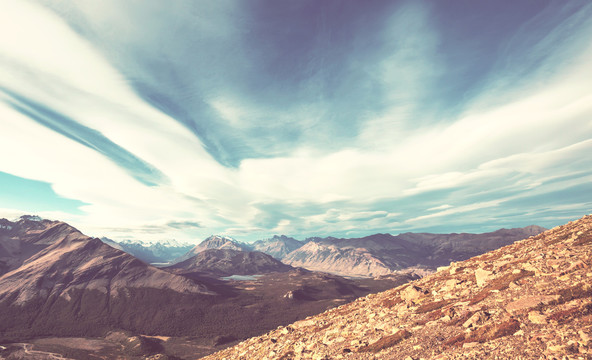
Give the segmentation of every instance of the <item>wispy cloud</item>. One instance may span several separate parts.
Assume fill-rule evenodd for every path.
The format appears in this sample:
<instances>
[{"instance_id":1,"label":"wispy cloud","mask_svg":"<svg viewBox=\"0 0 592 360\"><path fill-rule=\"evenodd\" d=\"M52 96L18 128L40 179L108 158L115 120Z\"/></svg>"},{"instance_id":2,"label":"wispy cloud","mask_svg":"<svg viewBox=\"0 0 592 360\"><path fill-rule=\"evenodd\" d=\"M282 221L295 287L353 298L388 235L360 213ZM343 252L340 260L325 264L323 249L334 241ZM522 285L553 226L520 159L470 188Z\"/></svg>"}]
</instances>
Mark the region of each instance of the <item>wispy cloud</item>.
<instances>
[{"instance_id":1,"label":"wispy cloud","mask_svg":"<svg viewBox=\"0 0 592 360\"><path fill-rule=\"evenodd\" d=\"M484 5L470 5L471 15L461 19L436 4L409 1L372 3L303 1L295 4L222 2L124 3L117 1L69 3L14 1L0 5L0 151L3 155L0 171L50 184L58 196L81 201L82 215L58 211L53 214L92 234L120 238L130 237L196 239L218 232L252 239L279 232L294 235L362 235L369 232L426 229L449 231L478 230L536 222L537 215L548 226L588 211L592 200L585 197L591 175L592 103L592 70L589 65L592 5L574 3L514 10L498 4L505 16L513 16L506 29L484 24L490 32L473 31L472 17L492 22Z\"/></svg>"}]
</instances>

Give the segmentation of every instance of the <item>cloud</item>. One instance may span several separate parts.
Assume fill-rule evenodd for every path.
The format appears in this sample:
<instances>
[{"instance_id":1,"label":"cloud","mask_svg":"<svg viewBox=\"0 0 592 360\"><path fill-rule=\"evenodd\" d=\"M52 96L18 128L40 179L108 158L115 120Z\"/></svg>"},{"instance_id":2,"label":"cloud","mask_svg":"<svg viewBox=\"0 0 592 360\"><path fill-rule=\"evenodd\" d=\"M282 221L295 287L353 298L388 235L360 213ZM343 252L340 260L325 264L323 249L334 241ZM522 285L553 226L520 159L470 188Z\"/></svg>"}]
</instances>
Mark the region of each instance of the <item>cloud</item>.
<instances>
[{"instance_id":1,"label":"cloud","mask_svg":"<svg viewBox=\"0 0 592 360\"><path fill-rule=\"evenodd\" d=\"M437 207L432 207L426 210L428 211L445 210L451 208L452 206L448 204L442 204L444 205L435 206Z\"/></svg>"},{"instance_id":2,"label":"cloud","mask_svg":"<svg viewBox=\"0 0 592 360\"><path fill-rule=\"evenodd\" d=\"M167 223L167 226L177 229L196 228L200 228L201 226L199 222L191 221L172 221Z\"/></svg>"},{"instance_id":3,"label":"cloud","mask_svg":"<svg viewBox=\"0 0 592 360\"><path fill-rule=\"evenodd\" d=\"M479 210L498 206L504 199L499 199L501 200L496 200L485 202L467 205L459 207L448 209L431 214L427 215L420 216L406 220L408 223L423 221L434 218L463 213L470 212L474 212L475 210Z\"/></svg>"},{"instance_id":4,"label":"cloud","mask_svg":"<svg viewBox=\"0 0 592 360\"><path fill-rule=\"evenodd\" d=\"M454 55L445 47L454 31L444 27L438 6L415 2L380 3L362 7L355 2L335 4L310 2L289 5L191 2L137 4L114 1L64 4L19 1L5 3L0 14L0 117L2 124L0 151L4 155L0 170L23 178L49 182L57 195L82 201L81 214L57 214L92 235L106 235L115 239L131 236L191 240L215 233L239 234L251 240L273 232L300 235L361 235L369 232L468 227L479 229L495 224L534 220L537 208L552 223L552 213L543 202L554 202L558 218L577 213L590 202L580 198L572 209L557 194L582 192L590 178L592 93L591 46L582 46L592 33L584 18L592 6L554 8L523 19L525 26L511 33L501 32L488 54L497 55L488 71L477 75L468 50L456 41ZM486 34L462 33L467 42L488 44ZM533 50L523 67L520 55ZM478 85L468 86L468 76Z\"/></svg>"}]
</instances>

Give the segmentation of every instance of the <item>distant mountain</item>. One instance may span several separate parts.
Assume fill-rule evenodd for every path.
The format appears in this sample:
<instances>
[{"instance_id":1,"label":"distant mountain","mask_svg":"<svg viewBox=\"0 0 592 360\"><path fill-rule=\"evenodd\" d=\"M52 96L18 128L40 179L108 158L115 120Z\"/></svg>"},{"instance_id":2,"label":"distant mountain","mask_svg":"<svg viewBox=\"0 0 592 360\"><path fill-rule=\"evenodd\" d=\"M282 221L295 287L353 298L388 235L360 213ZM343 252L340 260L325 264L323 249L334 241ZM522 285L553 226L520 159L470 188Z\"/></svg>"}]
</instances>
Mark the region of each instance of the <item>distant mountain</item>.
<instances>
[{"instance_id":1,"label":"distant mountain","mask_svg":"<svg viewBox=\"0 0 592 360\"><path fill-rule=\"evenodd\" d=\"M254 250L263 252L270 255L279 260L281 260L287 256L291 252L303 246L307 242L294 239L294 238L283 235L275 235L269 239L259 240L252 244Z\"/></svg>"},{"instance_id":2,"label":"distant mountain","mask_svg":"<svg viewBox=\"0 0 592 360\"><path fill-rule=\"evenodd\" d=\"M291 253L283 259L284 263L316 271L322 271L346 276L363 277L373 277L396 273L394 272L418 265L418 259L423 259L430 256L428 249L416 244L385 234L379 234L359 239L328 239L311 241Z\"/></svg>"},{"instance_id":3,"label":"distant mountain","mask_svg":"<svg viewBox=\"0 0 592 360\"><path fill-rule=\"evenodd\" d=\"M324 271L345 276L358 276L369 277L394 273L407 268L425 268L434 270L439 266L446 266L452 261L460 261L512 243L530 236L536 235L546 229L536 226L529 226L524 228L504 229L489 233L481 234L448 234L406 233L395 236L388 234L377 234L361 238L346 239L328 238L316 238L284 257L284 263L316 271Z\"/></svg>"},{"instance_id":4,"label":"distant mountain","mask_svg":"<svg viewBox=\"0 0 592 360\"><path fill-rule=\"evenodd\" d=\"M104 237L100 239L106 244L115 248L126 252L147 263L168 263L173 261L186 253L194 247L193 245L183 244L173 241L164 241L152 244L143 244L138 242L126 241L116 242L110 239Z\"/></svg>"},{"instance_id":5,"label":"distant mountain","mask_svg":"<svg viewBox=\"0 0 592 360\"><path fill-rule=\"evenodd\" d=\"M196 272L218 276L241 275L266 274L272 272L284 272L294 270L293 266L286 265L267 254L257 251L241 251L230 249L207 249L200 252L196 255L186 260L164 269L178 269L184 272Z\"/></svg>"},{"instance_id":6,"label":"distant mountain","mask_svg":"<svg viewBox=\"0 0 592 360\"><path fill-rule=\"evenodd\" d=\"M238 241L231 237L218 235L212 235L194 247L187 252L183 255L175 260L175 264L176 263L186 260L196 255L205 250L210 249L227 249L239 251L249 251L253 248L249 245Z\"/></svg>"},{"instance_id":7,"label":"distant mountain","mask_svg":"<svg viewBox=\"0 0 592 360\"><path fill-rule=\"evenodd\" d=\"M404 233L399 235L377 234L359 238L312 237L302 241L283 235L276 235L268 239L259 240L251 244L246 244L229 237L219 236L211 236L182 256L176 262L184 261L207 249L230 249L238 251L256 250L270 255L286 264L314 271L322 271L350 277L373 277L397 273L402 270L413 270L420 275L430 272L453 261L460 261L509 244L527 237L536 235L544 231L542 227L532 225L523 228L503 229L483 234L454 233L450 234Z\"/></svg>"}]
</instances>

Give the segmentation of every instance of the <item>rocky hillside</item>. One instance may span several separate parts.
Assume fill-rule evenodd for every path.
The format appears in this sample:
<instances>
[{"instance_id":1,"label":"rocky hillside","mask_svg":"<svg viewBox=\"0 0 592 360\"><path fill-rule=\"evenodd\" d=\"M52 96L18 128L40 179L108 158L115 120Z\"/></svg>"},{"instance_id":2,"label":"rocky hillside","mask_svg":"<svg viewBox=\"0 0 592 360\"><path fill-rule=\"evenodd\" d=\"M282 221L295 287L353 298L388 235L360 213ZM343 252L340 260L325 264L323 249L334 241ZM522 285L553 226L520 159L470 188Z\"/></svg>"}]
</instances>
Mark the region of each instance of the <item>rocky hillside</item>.
<instances>
[{"instance_id":1,"label":"rocky hillside","mask_svg":"<svg viewBox=\"0 0 592 360\"><path fill-rule=\"evenodd\" d=\"M250 339L205 359L483 359L507 359L511 358L534 359L592 359L592 215L579 220L465 261L453 263L431 275L388 291L360 298L353 302L280 328L260 337Z\"/></svg>"},{"instance_id":2,"label":"rocky hillside","mask_svg":"<svg viewBox=\"0 0 592 360\"><path fill-rule=\"evenodd\" d=\"M267 254L257 251L240 251L228 249L207 249L186 260L166 268L172 270L179 270L183 272L197 272L217 276L246 275L263 274L273 272L283 272L293 270L294 268L279 261Z\"/></svg>"},{"instance_id":3,"label":"rocky hillside","mask_svg":"<svg viewBox=\"0 0 592 360\"><path fill-rule=\"evenodd\" d=\"M394 236L389 234L377 234L361 238L346 239L328 238L318 238L310 241L298 249L292 252L281 260L285 263L315 271L322 271L347 276L370 277L396 273L401 270L410 268L434 270L438 267L448 264L452 261L460 261L512 243L523 238L541 233L546 229L536 226L530 226L523 228L503 229L493 232L480 234L456 233L450 234L406 233Z\"/></svg>"}]
</instances>

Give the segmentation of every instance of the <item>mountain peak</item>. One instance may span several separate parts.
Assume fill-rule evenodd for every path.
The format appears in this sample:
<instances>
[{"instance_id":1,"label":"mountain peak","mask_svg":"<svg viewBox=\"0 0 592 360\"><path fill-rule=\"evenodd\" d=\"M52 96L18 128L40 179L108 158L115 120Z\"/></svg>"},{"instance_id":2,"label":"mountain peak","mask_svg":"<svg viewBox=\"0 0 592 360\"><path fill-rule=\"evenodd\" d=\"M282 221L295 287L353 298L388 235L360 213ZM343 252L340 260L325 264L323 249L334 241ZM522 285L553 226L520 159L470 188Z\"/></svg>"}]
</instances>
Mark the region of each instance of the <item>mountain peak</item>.
<instances>
[{"instance_id":1,"label":"mountain peak","mask_svg":"<svg viewBox=\"0 0 592 360\"><path fill-rule=\"evenodd\" d=\"M253 245L253 249L269 254L279 260L284 259L288 254L302 246L305 243L288 236L284 235L275 235L270 238L256 241Z\"/></svg>"},{"instance_id":2,"label":"mountain peak","mask_svg":"<svg viewBox=\"0 0 592 360\"><path fill-rule=\"evenodd\" d=\"M31 221L40 222L44 220L44 219L36 215L22 215L21 217L20 215L19 221Z\"/></svg>"},{"instance_id":3,"label":"mountain peak","mask_svg":"<svg viewBox=\"0 0 592 360\"><path fill-rule=\"evenodd\" d=\"M179 269L188 272L197 272L213 274L217 276L242 275L248 275L261 274L271 272L283 272L293 270L293 267L284 264L267 254L257 251L240 251L232 249L206 249L194 256L170 267L172 269Z\"/></svg>"},{"instance_id":4,"label":"mountain peak","mask_svg":"<svg viewBox=\"0 0 592 360\"><path fill-rule=\"evenodd\" d=\"M210 249L227 249L239 251L250 251L251 249L249 245L240 242L231 237L222 235L211 235L200 243L194 247L182 256L175 260L176 263L182 262L192 257L205 250Z\"/></svg>"},{"instance_id":5,"label":"mountain peak","mask_svg":"<svg viewBox=\"0 0 592 360\"><path fill-rule=\"evenodd\" d=\"M229 236L216 234L212 234L207 238L203 241L210 241L217 240L224 241L237 242L237 240Z\"/></svg>"},{"instance_id":6,"label":"mountain peak","mask_svg":"<svg viewBox=\"0 0 592 360\"><path fill-rule=\"evenodd\" d=\"M213 249L222 249L245 250L246 246L233 238L228 236L220 235L211 235L199 244L196 246L200 248Z\"/></svg>"}]
</instances>

